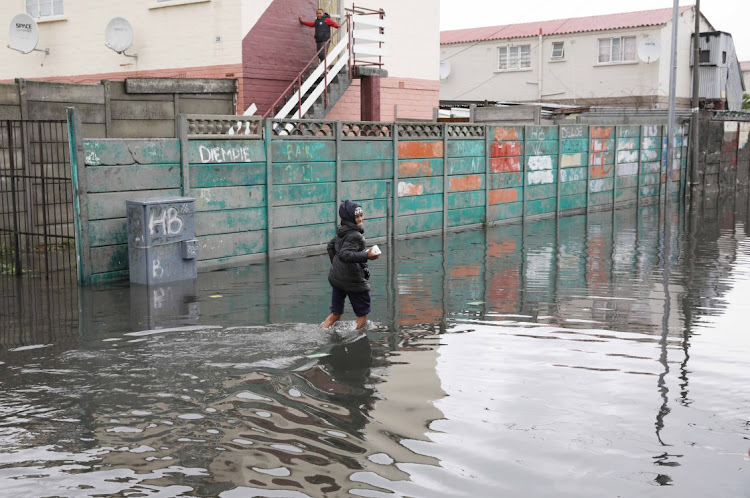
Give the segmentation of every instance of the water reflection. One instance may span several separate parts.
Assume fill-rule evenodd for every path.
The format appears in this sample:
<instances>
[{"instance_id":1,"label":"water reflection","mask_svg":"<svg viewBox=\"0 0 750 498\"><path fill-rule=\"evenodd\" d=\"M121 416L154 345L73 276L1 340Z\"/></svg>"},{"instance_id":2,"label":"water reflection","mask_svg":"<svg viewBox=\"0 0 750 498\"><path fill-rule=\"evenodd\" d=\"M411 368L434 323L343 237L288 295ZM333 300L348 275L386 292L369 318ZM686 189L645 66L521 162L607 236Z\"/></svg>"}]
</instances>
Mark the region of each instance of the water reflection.
<instances>
[{"instance_id":1,"label":"water reflection","mask_svg":"<svg viewBox=\"0 0 750 498\"><path fill-rule=\"evenodd\" d=\"M3 279L0 415L0 478L8 493L77 496L100 494L271 496L409 495L414 496L499 495L584 496L652 494L655 485L686 495L709 490L735 496L743 489L750 427L746 414L750 340L740 333L750 313L740 291L750 285L749 197L741 192L730 198L709 198L684 218L679 210L651 206L400 241L373 265L373 324L365 336L352 331L352 314L332 335L318 328L328 305L327 258L315 257L202 274L197 282L148 288L123 284L79 290L72 283Z\"/></svg>"}]
</instances>

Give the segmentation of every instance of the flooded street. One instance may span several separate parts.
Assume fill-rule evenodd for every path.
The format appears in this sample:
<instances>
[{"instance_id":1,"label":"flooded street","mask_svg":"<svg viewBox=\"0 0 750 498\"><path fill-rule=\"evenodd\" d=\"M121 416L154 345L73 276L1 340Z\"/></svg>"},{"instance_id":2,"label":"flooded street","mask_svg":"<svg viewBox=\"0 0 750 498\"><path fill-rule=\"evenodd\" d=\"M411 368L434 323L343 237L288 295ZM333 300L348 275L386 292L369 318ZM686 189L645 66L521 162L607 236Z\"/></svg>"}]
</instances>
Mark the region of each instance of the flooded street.
<instances>
[{"instance_id":1,"label":"flooded street","mask_svg":"<svg viewBox=\"0 0 750 498\"><path fill-rule=\"evenodd\" d=\"M660 496L750 496L750 202L745 196L711 200L690 217L651 206L490 228L397 242L372 264L373 320L366 335L355 335L350 304L333 334L319 328L330 302L326 255L200 274L196 283L150 288L122 284L78 290L71 275L44 282L1 276L0 343L0 486L3 496L520 496Z\"/></svg>"}]
</instances>

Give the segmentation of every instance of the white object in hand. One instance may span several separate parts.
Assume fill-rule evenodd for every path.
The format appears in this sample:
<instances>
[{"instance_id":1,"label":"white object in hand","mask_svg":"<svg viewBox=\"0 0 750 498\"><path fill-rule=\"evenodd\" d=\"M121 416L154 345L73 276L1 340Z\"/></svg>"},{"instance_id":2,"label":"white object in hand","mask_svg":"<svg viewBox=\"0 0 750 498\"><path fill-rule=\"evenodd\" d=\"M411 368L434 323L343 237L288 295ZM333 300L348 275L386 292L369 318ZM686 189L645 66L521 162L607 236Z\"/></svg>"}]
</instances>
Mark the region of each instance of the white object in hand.
<instances>
[{"instance_id":1,"label":"white object in hand","mask_svg":"<svg viewBox=\"0 0 750 498\"><path fill-rule=\"evenodd\" d=\"M376 255L380 255L381 253L381 251L377 245L375 245L370 248L370 250L371 254Z\"/></svg>"}]
</instances>

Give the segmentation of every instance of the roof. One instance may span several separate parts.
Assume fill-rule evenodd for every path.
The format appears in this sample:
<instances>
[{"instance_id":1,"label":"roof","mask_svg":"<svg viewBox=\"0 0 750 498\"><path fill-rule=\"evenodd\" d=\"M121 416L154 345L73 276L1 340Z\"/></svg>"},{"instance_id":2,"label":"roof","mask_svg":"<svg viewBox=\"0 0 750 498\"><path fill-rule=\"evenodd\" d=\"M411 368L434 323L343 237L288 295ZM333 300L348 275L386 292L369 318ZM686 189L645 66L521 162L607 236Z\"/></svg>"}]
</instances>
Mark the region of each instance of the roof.
<instances>
[{"instance_id":1,"label":"roof","mask_svg":"<svg viewBox=\"0 0 750 498\"><path fill-rule=\"evenodd\" d=\"M740 67L741 71L745 72L746 71L750 71L750 61L741 61L740 63Z\"/></svg>"},{"instance_id":2,"label":"roof","mask_svg":"<svg viewBox=\"0 0 750 498\"><path fill-rule=\"evenodd\" d=\"M604 15L505 25L445 31L441 32L441 45L539 36L540 32L545 35L560 34L565 34L664 25L672 20L673 13L672 8L661 9ZM693 9L694 5L684 6L679 9L680 14Z\"/></svg>"}]
</instances>

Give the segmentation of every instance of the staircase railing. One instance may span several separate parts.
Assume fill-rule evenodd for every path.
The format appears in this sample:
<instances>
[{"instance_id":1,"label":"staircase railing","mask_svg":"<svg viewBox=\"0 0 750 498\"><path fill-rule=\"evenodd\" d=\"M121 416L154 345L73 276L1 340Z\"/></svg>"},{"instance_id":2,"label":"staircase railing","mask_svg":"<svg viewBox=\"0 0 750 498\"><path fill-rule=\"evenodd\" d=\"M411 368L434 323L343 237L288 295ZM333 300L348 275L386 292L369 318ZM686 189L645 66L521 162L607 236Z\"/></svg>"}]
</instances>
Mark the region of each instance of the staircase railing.
<instances>
[{"instance_id":1,"label":"staircase railing","mask_svg":"<svg viewBox=\"0 0 750 498\"><path fill-rule=\"evenodd\" d=\"M277 119L301 119L320 96L324 94L324 107L328 108L328 94L327 89L329 85L342 68L349 65L352 57L349 32L350 22L350 15L338 30L345 30L336 46L325 54L323 61L319 63L308 77L303 81L304 76L320 59L320 55L329 48L328 43L317 52L313 58L281 95L266 111L263 115L264 119L270 117L282 102L286 101L278 112L273 117ZM322 80L308 96L308 92L322 76ZM296 108L296 111L290 116Z\"/></svg>"}]
</instances>

